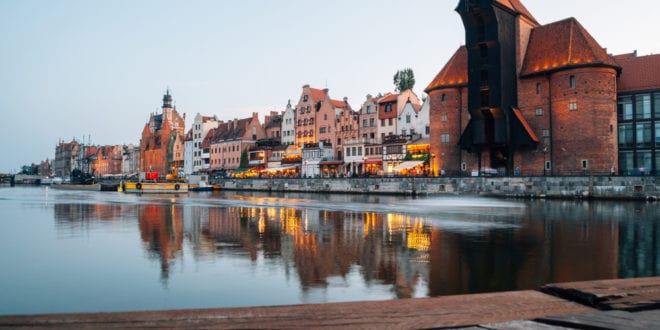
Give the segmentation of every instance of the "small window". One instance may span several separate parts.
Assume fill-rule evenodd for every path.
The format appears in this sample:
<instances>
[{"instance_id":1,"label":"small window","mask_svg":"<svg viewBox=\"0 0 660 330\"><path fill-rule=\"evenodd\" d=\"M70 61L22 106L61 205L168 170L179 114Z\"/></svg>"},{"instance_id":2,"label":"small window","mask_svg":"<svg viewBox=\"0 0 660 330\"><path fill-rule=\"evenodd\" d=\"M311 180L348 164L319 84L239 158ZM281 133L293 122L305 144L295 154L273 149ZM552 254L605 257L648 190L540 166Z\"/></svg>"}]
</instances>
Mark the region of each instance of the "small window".
<instances>
[{"instance_id":1,"label":"small window","mask_svg":"<svg viewBox=\"0 0 660 330\"><path fill-rule=\"evenodd\" d=\"M441 102L445 102L446 98L446 94L444 92L441 96Z\"/></svg>"},{"instance_id":2,"label":"small window","mask_svg":"<svg viewBox=\"0 0 660 330\"><path fill-rule=\"evenodd\" d=\"M571 89L575 89L576 87L576 79L574 75L571 75L569 78L569 84Z\"/></svg>"},{"instance_id":3,"label":"small window","mask_svg":"<svg viewBox=\"0 0 660 330\"><path fill-rule=\"evenodd\" d=\"M548 137L550 136L550 132L549 129L543 129L542 132L542 136L544 137Z\"/></svg>"},{"instance_id":4,"label":"small window","mask_svg":"<svg viewBox=\"0 0 660 330\"><path fill-rule=\"evenodd\" d=\"M461 169L462 171L466 171L467 169L467 165L464 161L461 165Z\"/></svg>"},{"instance_id":5,"label":"small window","mask_svg":"<svg viewBox=\"0 0 660 330\"><path fill-rule=\"evenodd\" d=\"M587 160L583 160L581 161L582 169L585 170L588 168L588 162Z\"/></svg>"},{"instance_id":6,"label":"small window","mask_svg":"<svg viewBox=\"0 0 660 330\"><path fill-rule=\"evenodd\" d=\"M449 143L449 134L441 134L441 143Z\"/></svg>"},{"instance_id":7,"label":"small window","mask_svg":"<svg viewBox=\"0 0 660 330\"><path fill-rule=\"evenodd\" d=\"M303 101L305 102L308 101L308 95L304 95L303 97Z\"/></svg>"},{"instance_id":8,"label":"small window","mask_svg":"<svg viewBox=\"0 0 660 330\"><path fill-rule=\"evenodd\" d=\"M547 170L551 170L551 161L546 161L545 164L545 169Z\"/></svg>"},{"instance_id":9,"label":"small window","mask_svg":"<svg viewBox=\"0 0 660 330\"><path fill-rule=\"evenodd\" d=\"M410 123L411 121L411 116L410 115L406 115L406 123Z\"/></svg>"},{"instance_id":10,"label":"small window","mask_svg":"<svg viewBox=\"0 0 660 330\"><path fill-rule=\"evenodd\" d=\"M536 86L536 93L537 95L541 95L542 89L542 87L541 83L537 83Z\"/></svg>"},{"instance_id":11,"label":"small window","mask_svg":"<svg viewBox=\"0 0 660 330\"><path fill-rule=\"evenodd\" d=\"M543 108L536 108L536 116L542 116L543 114Z\"/></svg>"},{"instance_id":12,"label":"small window","mask_svg":"<svg viewBox=\"0 0 660 330\"><path fill-rule=\"evenodd\" d=\"M573 100L569 102L569 111L576 111L578 110L577 101L575 100Z\"/></svg>"}]
</instances>

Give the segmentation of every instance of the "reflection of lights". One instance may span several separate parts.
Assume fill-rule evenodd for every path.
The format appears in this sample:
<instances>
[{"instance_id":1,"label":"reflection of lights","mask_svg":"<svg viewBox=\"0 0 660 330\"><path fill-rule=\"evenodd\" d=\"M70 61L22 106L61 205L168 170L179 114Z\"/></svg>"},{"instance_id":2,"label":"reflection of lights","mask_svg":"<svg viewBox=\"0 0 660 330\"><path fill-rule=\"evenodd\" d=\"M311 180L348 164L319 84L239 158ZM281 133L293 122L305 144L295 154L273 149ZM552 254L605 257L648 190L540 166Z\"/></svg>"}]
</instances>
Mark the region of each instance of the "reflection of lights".
<instances>
[{"instance_id":1,"label":"reflection of lights","mask_svg":"<svg viewBox=\"0 0 660 330\"><path fill-rule=\"evenodd\" d=\"M265 218L261 217L258 222L258 230L260 234L264 234L266 225L266 221Z\"/></svg>"}]
</instances>

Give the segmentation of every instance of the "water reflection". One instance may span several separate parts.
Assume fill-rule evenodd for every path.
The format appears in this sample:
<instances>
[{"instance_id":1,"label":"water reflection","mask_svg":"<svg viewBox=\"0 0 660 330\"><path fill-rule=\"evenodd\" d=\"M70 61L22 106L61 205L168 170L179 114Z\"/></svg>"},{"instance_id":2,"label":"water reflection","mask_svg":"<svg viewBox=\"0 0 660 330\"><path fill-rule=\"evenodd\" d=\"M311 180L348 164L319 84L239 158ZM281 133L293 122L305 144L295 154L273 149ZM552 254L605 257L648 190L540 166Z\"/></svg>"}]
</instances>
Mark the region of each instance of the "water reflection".
<instances>
[{"instance_id":1,"label":"water reflection","mask_svg":"<svg viewBox=\"0 0 660 330\"><path fill-rule=\"evenodd\" d=\"M142 204L55 204L55 223L70 230L81 230L89 221L137 221L140 239L149 259L159 262L161 280L166 287L174 264L181 260L187 247L196 262L238 258L249 261L252 267L278 267L278 271L295 280L303 293L332 286L339 282L359 279L367 288L387 286L393 297L401 298L526 289L535 289L545 283L660 275L660 224L655 215L657 207L642 203L598 203L543 201L521 202L435 198L417 200L384 198L376 204L367 199L352 202L321 197L311 200L309 196L292 197L247 195L213 196L193 195L188 199L151 199ZM371 299L367 290L360 299Z\"/></svg>"}]
</instances>

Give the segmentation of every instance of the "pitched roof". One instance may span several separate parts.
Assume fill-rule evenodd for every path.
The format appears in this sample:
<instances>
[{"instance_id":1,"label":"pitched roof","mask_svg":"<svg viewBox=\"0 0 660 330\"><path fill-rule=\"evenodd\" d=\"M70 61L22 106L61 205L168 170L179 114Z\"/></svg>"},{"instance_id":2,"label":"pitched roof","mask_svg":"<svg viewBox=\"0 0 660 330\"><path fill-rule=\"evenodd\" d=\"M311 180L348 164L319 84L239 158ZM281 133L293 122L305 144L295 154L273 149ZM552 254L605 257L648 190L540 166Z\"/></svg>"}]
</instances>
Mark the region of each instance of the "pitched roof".
<instances>
[{"instance_id":1,"label":"pitched roof","mask_svg":"<svg viewBox=\"0 0 660 330\"><path fill-rule=\"evenodd\" d=\"M426 94L434 90L449 87L466 86L468 81L468 62L467 49L465 46L461 46L454 54L439 73L435 77L425 90Z\"/></svg>"},{"instance_id":2,"label":"pitched roof","mask_svg":"<svg viewBox=\"0 0 660 330\"><path fill-rule=\"evenodd\" d=\"M618 92L640 91L660 88L660 54L637 57L634 53L615 56L615 61L621 66L622 71L618 81Z\"/></svg>"},{"instance_id":3,"label":"pitched roof","mask_svg":"<svg viewBox=\"0 0 660 330\"><path fill-rule=\"evenodd\" d=\"M312 99L316 101L320 101L325 100L325 98L326 94L324 90L313 88L309 87L309 91L310 89Z\"/></svg>"},{"instance_id":4,"label":"pitched roof","mask_svg":"<svg viewBox=\"0 0 660 330\"><path fill-rule=\"evenodd\" d=\"M377 100L377 103L382 103L393 102L397 101L399 94L395 94L389 93Z\"/></svg>"},{"instance_id":5,"label":"pitched roof","mask_svg":"<svg viewBox=\"0 0 660 330\"><path fill-rule=\"evenodd\" d=\"M538 25L538 22L534 17L527 9L519 0L496 0L495 2L509 9L514 12L514 13L519 14L525 17L529 20Z\"/></svg>"},{"instance_id":6,"label":"pitched roof","mask_svg":"<svg viewBox=\"0 0 660 330\"><path fill-rule=\"evenodd\" d=\"M346 102L332 99L330 100L333 107L338 108L347 108L347 104Z\"/></svg>"},{"instance_id":7,"label":"pitched roof","mask_svg":"<svg viewBox=\"0 0 660 330\"><path fill-rule=\"evenodd\" d=\"M619 69L617 64L575 18L569 18L564 20L534 28L531 34L525 58L521 72L521 77L540 74L577 67L598 65L609 66Z\"/></svg>"}]
</instances>

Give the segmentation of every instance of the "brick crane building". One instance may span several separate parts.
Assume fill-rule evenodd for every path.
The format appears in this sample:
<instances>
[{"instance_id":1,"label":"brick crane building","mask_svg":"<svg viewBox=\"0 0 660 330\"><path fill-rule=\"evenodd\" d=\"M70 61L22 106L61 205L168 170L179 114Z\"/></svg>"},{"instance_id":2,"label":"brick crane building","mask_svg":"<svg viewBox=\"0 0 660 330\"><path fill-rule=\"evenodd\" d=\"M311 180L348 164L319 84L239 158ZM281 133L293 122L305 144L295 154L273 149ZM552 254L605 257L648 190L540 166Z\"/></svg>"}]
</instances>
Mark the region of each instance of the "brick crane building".
<instances>
[{"instance_id":1,"label":"brick crane building","mask_svg":"<svg viewBox=\"0 0 660 330\"><path fill-rule=\"evenodd\" d=\"M467 175L485 170L507 175L540 175L609 174L618 167L617 134L617 78L622 70L578 21L572 18L541 26L519 0L460 0L456 10L461 16L465 28L466 44L458 49L425 90L430 96L431 152L436 155L433 166L436 172Z\"/></svg>"}]
</instances>

